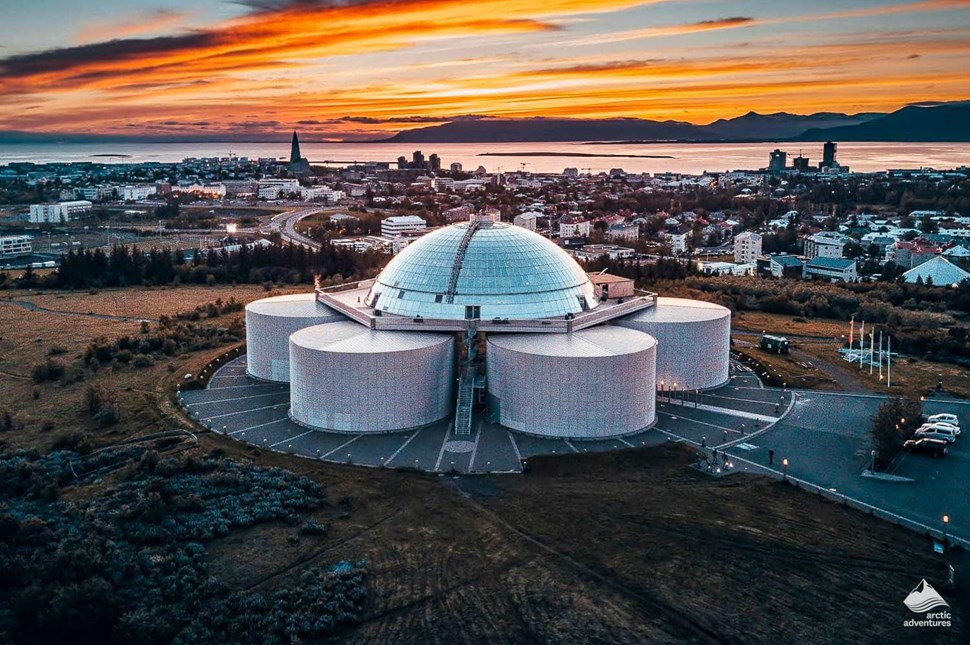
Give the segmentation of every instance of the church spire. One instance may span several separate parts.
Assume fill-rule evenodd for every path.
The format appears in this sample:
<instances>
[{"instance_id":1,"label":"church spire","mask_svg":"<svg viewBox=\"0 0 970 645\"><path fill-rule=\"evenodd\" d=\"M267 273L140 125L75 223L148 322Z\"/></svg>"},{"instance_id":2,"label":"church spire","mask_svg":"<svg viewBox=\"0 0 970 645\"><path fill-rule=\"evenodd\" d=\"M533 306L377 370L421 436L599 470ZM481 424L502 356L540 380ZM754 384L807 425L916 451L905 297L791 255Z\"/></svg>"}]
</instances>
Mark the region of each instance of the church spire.
<instances>
[{"instance_id":1,"label":"church spire","mask_svg":"<svg viewBox=\"0 0 970 645\"><path fill-rule=\"evenodd\" d=\"M291 146L290 163L297 163L301 161L302 155L301 155L298 137L296 132L294 129Z\"/></svg>"}]
</instances>

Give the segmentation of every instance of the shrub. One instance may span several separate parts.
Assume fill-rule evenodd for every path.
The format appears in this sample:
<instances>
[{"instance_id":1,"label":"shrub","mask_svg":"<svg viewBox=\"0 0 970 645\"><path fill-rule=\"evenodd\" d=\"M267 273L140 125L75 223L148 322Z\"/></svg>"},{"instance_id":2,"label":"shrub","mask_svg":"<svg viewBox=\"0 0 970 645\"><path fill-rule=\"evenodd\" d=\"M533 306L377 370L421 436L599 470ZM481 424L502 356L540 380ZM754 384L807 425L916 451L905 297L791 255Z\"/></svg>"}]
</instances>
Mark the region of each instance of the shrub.
<instances>
[{"instance_id":1,"label":"shrub","mask_svg":"<svg viewBox=\"0 0 970 645\"><path fill-rule=\"evenodd\" d=\"M44 382L58 380L64 375L65 369L64 363L48 358L45 362L35 365L32 371L32 375L34 382L39 384Z\"/></svg>"},{"instance_id":2,"label":"shrub","mask_svg":"<svg viewBox=\"0 0 970 645\"><path fill-rule=\"evenodd\" d=\"M117 423L120 419L120 412L118 404L114 394L101 385L90 385L85 392L84 403L89 415L102 426L108 426Z\"/></svg>"}]
</instances>

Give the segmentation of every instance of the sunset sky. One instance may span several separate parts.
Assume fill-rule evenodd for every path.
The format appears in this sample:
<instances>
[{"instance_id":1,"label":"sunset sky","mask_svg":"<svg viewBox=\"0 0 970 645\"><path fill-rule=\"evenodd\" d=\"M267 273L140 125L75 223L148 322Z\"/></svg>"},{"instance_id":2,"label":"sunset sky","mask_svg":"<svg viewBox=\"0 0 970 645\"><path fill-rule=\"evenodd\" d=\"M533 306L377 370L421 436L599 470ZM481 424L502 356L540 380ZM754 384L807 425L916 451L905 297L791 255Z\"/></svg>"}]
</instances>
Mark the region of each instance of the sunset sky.
<instances>
[{"instance_id":1,"label":"sunset sky","mask_svg":"<svg viewBox=\"0 0 970 645\"><path fill-rule=\"evenodd\" d=\"M277 136L296 127L305 140L373 138L466 115L586 117L639 117L704 123L749 112L891 111L911 102L970 99L970 0L870 1L866 0L766 1L668 0L319 0L4 0L0 30L0 131L52 132L166 137Z\"/></svg>"}]
</instances>

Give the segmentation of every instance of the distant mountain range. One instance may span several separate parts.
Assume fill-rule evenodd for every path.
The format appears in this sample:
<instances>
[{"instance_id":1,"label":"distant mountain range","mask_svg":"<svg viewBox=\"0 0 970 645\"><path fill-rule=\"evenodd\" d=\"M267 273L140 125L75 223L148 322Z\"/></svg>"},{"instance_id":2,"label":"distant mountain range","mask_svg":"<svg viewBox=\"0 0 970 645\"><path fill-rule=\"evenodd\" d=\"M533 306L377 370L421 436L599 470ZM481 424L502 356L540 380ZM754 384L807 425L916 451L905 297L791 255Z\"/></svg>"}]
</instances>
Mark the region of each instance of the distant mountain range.
<instances>
[{"instance_id":1,"label":"distant mountain range","mask_svg":"<svg viewBox=\"0 0 970 645\"><path fill-rule=\"evenodd\" d=\"M676 121L658 121L630 118L604 119L565 119L535 118L515 119L487 118L463 120L405 131L380 142L399 143L558 142L602 141L619 142L643 142L676 141L691 142L804 140L879 141L970 141L970 101L919 106L909 106L892 113L863 113L852 115L826 112L806 115L784 113L762 114L753 112L731 119L721 119L704 126Z\"/></svg>"},{"instance_id":2,"label":"distant mountain range","mask_svg":"<svg viewBox=\"0 0 970 645\"><path fill-rule=\"evenodd\" d=\"M909 105L891 113L861 113L852 115L830 112L801 115L786 113L763 114L752 112L730 119L720 119L704 126L671 120L661 121L632 118L595 119L459 117L450 122L404 131L375 143L495 143L518 142L600 142L623 143L648 142L754 142L777 141L834 141L970 142L970 100L946 103L932 102ZM103 135L83 133L45 133L0 131L0 144L23 143L126 143L175 142L193 143L216 142L275 142L284 140L274 132L252 133L204 133L152 136Z\"/></svg>"},{"instance_id":3,"label":"distant mountain range","mask_svg":"<svg viewBox=\"0 0 970 645\"><path fill-rule=\"evenodd\" d=\"M799 136L799 140L812 141L829 140L850 141L950 142L959 142L970 141L970 102L961 102L930 106L909 106L887 115L858 124L823 129L813 128L804 132Z\"/></svg>"}]
</instances>

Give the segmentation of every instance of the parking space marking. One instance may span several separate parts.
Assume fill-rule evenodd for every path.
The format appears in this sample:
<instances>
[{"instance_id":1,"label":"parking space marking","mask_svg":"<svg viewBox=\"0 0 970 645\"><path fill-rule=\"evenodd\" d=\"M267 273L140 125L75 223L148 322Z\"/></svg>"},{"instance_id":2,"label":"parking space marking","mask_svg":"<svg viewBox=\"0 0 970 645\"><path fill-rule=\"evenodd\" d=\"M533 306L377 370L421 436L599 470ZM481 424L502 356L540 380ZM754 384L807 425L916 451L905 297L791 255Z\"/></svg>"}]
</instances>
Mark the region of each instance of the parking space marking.
<instances>
[{"instance_id":1,"label":"parking space marking","mask_svg":"<svg viewBox=\"0 0 970 645\"><path fill-rule=\"evenodd\" d=\"M269 392L266 393L249 396L217 400L202 401L195 403L186 404L186 408L197 405L203 405L239 401L268 396L272 396L281 394L281 392Z\"/></svg>"},{"instance_id":2,"label":"parking space marking","mask_svg":"<svg viewBox=\"0 0 970 645\"><path fill-rule=\"evenodd\" d=\"M479 443L482 432L482 422L479 417L478 424L478 430L474 442L474 446L472 450L470 459L469 464L469 472L474 472L474 463L476 456Z\"/></svg>"},{"instance_id":3,"label":"parking space marking","mask_svg":"<svg viewBox=\"0 0 970 645\"><path fill-rule=\"evenodd\" d=\"M243 433L247 431L252 430L283 421L288 419L288 417L283 417L264 423L263 423L233 431L228 433L229 437L239 433Z\"/></svg>"},{"instance_id":4,"label":"parking space marking","mask_svg":"<svg viewBox=\"0 0 970 645\"><path fill-rule=\"evenodd\" d=\"M721 395L713 394L706 394L706 393L701 396L707 396L711 398L715 398L727 400L747 402L769 405L776 405L780 401L759 400L725 396Z\"/></svg>"},{"instance_id":5,"label":"parking space marking","mask_svg":"<svg viewBox=\"0 0 970 645\"><path fill-rule=\"evenodd\" d=\"M384 463L385 466L389 464L397 455L401 453L414 438L416 438L423 428L420 428L412 434Z\"/></svg>"},{"instance_id":6,"label":"parking space marking","mask_svg":"<svg viewBox=\"0 0 970 645\"><path fill-rule=\"evenodd\" d=\"M565 439L563 439L564 443L571 449L575 452L578 453L579 451L569 440Z\"/></svg>"},{"instance_id":7,"label":"parking space marking","mask_svg":"<svg viewBox=\"0 0 970 645\"><path fill-rule=\"evenodd\" d=\"M204 391L212 391L233 389L261 387L275 387L281 391L286 387L282 385L269 383L249 383L251 384L216 387L209 387Z\"/></svg>"},{"instance_id":8,"label":"parking space marking","mask_svg":"<svg viewBox=\"0 0 970 645\"><path fill-rule=\"evenodd\" d=\"M507 433L511 442L512 446L517 458L520 466L522 462L522 457L518 447L515 441L514 437L511 432L507 430Z\"/></svg>"},{"instance_id":9,"label":"parking space marking","mask_svg":"<svg viewBox=\"0 0 970 645\"><path fill-rule=\"evenodd\" d=\"M433 472L438 472L439 470L441 461L446 450L446 446L449 440L449 437L454 427L454 419L448 426L445 431L441 447L436 462L435 467Z\"/></svg>"},{"instance_id":10,"label":"parking space marking","mask_svg":"<svg viewBox=\"0 0 970 645\"><path fill-rule=\"evenodd\" d=\"M679 417L670 413L662 411L658 411L658 414L663 414L669 416L674 420L682 419L688 422L704 425L736 433L741 433L738 429L714 424L707 422L692 419L685 417Z\"/></svg>"},{"instance_id":11,"label":"parking space marking","mask_svg":"<svg viewBox=\"0 0 970 645\"><path fill-rule=\"evenodd\" d=\"M348 441L338 446L320 457L322 460L339 450L349 445L364 435L356 435Z\"/></svg>"},{"instance_id":12,"label":"parking space marking","mask_svg":"<svg viewBox=\"0 0 970 645\"><path fill-rule=\"evenodd\" d=\"M292 441L311 433L315 430L307 430L307 431L295 436L284 439L269 446L271 449L285 442Z\"/></svg>"},{"instance_id":13,"label":"parking space marking","mask_svg":"<svg viewBox=\"0 0 970 645\"><path fill-rule=\"evenodd\" d=\"M289 402L282 403L258 408L237 411L218 415L207 416L201 414L198 418L201 422L203 415L207 421L208 420L241 414L245 414L268 409L277 408L283 406L289 406Z\"/></svg>"}]
</instances>

